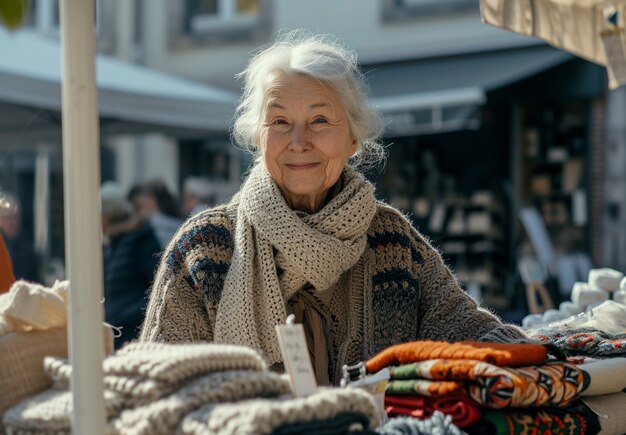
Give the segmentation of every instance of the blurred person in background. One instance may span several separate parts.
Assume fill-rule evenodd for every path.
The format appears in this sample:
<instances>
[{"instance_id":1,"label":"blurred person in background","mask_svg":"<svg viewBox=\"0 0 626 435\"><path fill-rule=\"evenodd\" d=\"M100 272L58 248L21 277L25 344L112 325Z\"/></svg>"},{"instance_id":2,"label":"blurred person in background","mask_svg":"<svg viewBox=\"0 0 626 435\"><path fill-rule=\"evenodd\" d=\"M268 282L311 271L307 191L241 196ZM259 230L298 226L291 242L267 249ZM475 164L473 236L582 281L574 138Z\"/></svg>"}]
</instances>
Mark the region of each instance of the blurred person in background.
<instances>
[{"instance_id":1,"label":"blurred person in background","mask_svg":"<svg viewBox=\"0 0 626 435\"><path fill-rule=\"evenodd\" d=\"M22 218L21 205L18 199L13 195L7 193L3 195L3 203L6 206L0 207L0 233L3 237L13 264L13 272L16 279L22 279L34 282L40 282L39 268L40 264L39 257L35 251L32 243L25 235L22 230Z\"/></svg>"},{"instance_id":2,"label":"blurred person in background","mask_svg":"<svg viewBox=\"0 0 626 435\"><path fill-rule=\"evenodd\" d=\"M193 216L202 211L210 207L214 206L216 202L215 193L210 181L206 177L190 176L185 179L183 185L183 213L185 217Z\"/></svg>"},{"instance_id":3,"label":"blurred person in background","mask_svg":"<svg viewBox=\"0 0 626 435\"><path fill-rule=\"evenodd\" d=\"M3 239L2 235L0 233L0 294L7 292L15 280L13 272L13 268L11 259Z\"/></svg>"},{"instance_id":4,"label":"blurred person in background","mask_svg":"<svg viewBox=\"0 0 626 435\"><path fill-rule=\"evenodd\" d=\"M106 182L101 186L102 218L102 230L105 241L103 256L104 264L105 319L110 324L121 329L121 335L115 338L115 345L118 349L126 342L136 338L143 319L143 313L147 300L147 293L151 285L161 248L153 230L146 219L139 216L119 185L113 182Z\"/></svg>"},{"instance_id":5,"label":"blurred person in background","mask_svg":"<svg viewBox=\"0 0 626 435\"><path fill-rule=\"evenodd\" d=\"M152 226L161 248L161 250L165 249L175 233L183 222L181 218L177 201L173 194L170 192L163 180L157 179L146 183L135 185L129 192L128 197L139 216L146 218Z\"/></svg>"}]
</instances>

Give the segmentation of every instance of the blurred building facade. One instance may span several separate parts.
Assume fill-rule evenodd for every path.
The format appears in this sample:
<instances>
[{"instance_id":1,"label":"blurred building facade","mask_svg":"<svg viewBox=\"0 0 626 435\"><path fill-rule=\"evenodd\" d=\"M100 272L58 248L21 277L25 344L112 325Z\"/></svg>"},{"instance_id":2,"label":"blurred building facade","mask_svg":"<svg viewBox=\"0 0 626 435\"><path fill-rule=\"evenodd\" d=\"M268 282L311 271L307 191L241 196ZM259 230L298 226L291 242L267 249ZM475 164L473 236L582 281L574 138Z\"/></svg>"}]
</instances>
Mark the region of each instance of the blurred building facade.
<instances>
[{"instance_id":1,"label":"blurred building facade","mask_svg":"<svg viewBox=\"0 0 626 435\"><path fill-rule=\"evenodd\" d=\"M564 290L592 264L626 270L626 179L626 90L607 91L604 69L530 39L481 24L477 0L334 0L303 1L281 0L189 0L174 2L163 0L100 0L98 4L98 44L100 51L127 61L238 93L241 85L233 76L244 68L251 53L281 31L302 28L335 35L355 50L371 84L372 102L383 112L386 121L385 142L390 145L386 171L371 175L380 197L405 210L423 232L433 239L468 290L477 291L491 305L501 310L515 306L518 256L527 251L539 258ZM103 172L127 187L137 181L161 175L177 190L187 175L207 175L215 184L219 200L226 200L236 191L251 160L229 143L227 123L221 132L213 135L193 134L175 137L158 133L122 136L103 142ZM33 24L43 31L54 32L54 0L36 0Z\"/></svg>"}]
</instances>

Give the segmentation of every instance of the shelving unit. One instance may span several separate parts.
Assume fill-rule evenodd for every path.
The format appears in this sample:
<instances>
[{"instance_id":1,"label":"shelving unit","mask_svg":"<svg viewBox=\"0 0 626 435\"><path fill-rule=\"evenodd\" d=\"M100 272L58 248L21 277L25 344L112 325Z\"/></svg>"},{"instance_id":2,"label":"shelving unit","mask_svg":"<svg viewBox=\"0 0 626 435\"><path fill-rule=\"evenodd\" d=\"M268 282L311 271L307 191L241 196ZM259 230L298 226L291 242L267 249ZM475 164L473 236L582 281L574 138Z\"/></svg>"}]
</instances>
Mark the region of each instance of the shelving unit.
<instances>
[{"instance_id":1,"label":"shelving unit","mask_svg":"<svg viewBox=\"0 0 626 435\"><path fill-rule=\"evenodd\" d=\"M551 241L560 254L575 251L588 251L588 202L586 190L587 156L587 107L582 101L556 104L545 103L521 107L520 143L521 147L519 194L523 205L536 207L545 223Z\"/></svg>"},{"instance_id":2,"label":"shelving unit","mask_svg":"<svg viewBox=\"0 0 626 435\"><path fill-rule=\"evenodd\" d=\"M508 235L509 209L500 184L503 174L502 161L506 161L506 150L485 150L481 143L482 137L476 131L457 135L445 135L406 139L396 142L392 146L387 166L377 184L377 195L408 214L417 228L433 242L434 246L441 251L445 261L451 268L464 288L483 302L497 309L508 309L509 300L503 295L509 267L510 239Z\"/></svg>"}]
</instances>

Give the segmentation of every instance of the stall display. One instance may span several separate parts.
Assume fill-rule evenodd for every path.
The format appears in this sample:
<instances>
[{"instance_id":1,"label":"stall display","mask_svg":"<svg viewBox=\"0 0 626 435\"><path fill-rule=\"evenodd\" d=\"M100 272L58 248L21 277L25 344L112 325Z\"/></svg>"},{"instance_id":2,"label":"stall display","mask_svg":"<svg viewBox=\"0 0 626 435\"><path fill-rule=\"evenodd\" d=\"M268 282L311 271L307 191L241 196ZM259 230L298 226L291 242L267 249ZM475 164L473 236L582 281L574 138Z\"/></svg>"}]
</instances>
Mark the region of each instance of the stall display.
<instances>
[{"instance_id":1,"label":"stall display","mask_svg":"<svg viewBox=\"0 0 626 435\"><path fill-rule=\"evenodd\" d=\"M392 146L386 169L377 182L377 195L407 213L416 227L429 237L442 254L464 288L477 299L497 309L507 309L510 302L504 298L510 260L509 249L509 211L499 179L504 177L501 172L508 166L494 163L503 157L497 154L486 157L494 151L473 132L466 137L446 135L401 139Z\"/></svg>"}]
</instances>

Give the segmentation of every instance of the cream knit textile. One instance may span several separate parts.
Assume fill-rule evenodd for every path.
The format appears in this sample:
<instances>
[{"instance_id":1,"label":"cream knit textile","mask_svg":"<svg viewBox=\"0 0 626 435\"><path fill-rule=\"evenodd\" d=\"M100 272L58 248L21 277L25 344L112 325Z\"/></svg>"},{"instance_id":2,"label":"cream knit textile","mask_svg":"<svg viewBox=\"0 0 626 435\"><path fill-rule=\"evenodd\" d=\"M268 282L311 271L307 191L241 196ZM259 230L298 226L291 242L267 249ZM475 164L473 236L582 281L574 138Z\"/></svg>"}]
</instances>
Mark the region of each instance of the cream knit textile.
<instances>
[{"instance_id":1,"label":"cream knit textile","mask_svg":"<svg viewBox=\"0 0 626 435\"><path fill-rule=\"evenodd\" d=\"M236 225L234 253L217 311L214 340L219 343L243 344L258 351L272 364L282 361L274 327L286 321L285 302L298 290L308 283L318 290L325 290L335 283L343 272L351 268L362 255L366 244L366 232L376 211L376 206L372 185L359 174L347 167L343 174L345 187L318 213L300 218L286 203L281 193L263 165L259 164L252 171L241 190ZM277 267L283 272L279 277Z\"/></svg>"},{"instance_id":2,"label":"cream knit textile","mask_svg":"<svg viewBox=\"0 0 626 435\"><path fill-rule=\"evenodd\" d=\"M208 405L187 416L180 425L177 433L181 435L199 435L209 433L219 435L270 434L282 425L293 423L325 420L346 412L357 412L366 416L370 423L370 429L375 429L380 423L378 409L372 396L363 390L354 388L332 388L321 389L316 393L307 397L284 400L259 399L230 404Z\"/></svg>"},{"instance_id":3,"label":"cream knit textile","mask_svg":"<svg viewBox=\"0 0 626 435\"><path fill-rule=\"evenodd\" d=\"M131 343L104 361L105 409L108 421L108 433L117 434L138 433L171 433L186 414L206 404L224 401L233 401L255 397L274 397L289 392L289 383L286 378L268 371L263 359L252 349L239 346L213 344L172 344L151 342ZM54 382L54 387L36 396L21 402L8 410L4 416L4 422L9 433L32 434L69 433L72 408L72 396L68 389L72 368L67 359L48 357L44 361L44 369Z\"/></svg>"},{"instance_id":4,"label":"cream knit textile","mask_svg":"<svg viewBox=\"0 0 626 435\"><path fill-rule=\"evenodd\" d=\"M103 363L105 389L121 395L133 403L146 403L157 399L176 390L189 380L204 374L231 370L239 370L262 371L267 370L265 363L256 352L251 349L239 346L209 343L205 344L174 344L150 342L138 342L129 344L113 355L106 358ZM71 374L71 366L67 360L56 358L45 358L43 367L57 385L67 387Z\"/></svg>"},{"instance_id":5,"label":"cream knit textile","mask_svg":"<svg viewBox=\"0 0 626 435\"><path fill-rule=\"evenodd\" d=\"M109 424L121 434L148 435L169 435L175 433L177 427L185 416L204 405L230 402L261 397L276 397L290 393L290 385L287 377L270 372L236 371L224 371L215 373L196 379L170 395L142 406L126 410L116 419Z\"/></svg>"},{"instance_id":6,"label":"cream knit textile","mask_svg":"<svg viewBox=\"0 0 626 435\"><path fill-rule=\"evenodd\" d=\"M0 295L0 335L15 331L45 330L57 327L61 327L67 325L67 314L66 301L69 281L57 281L51 289L35 283L19 280L14 283L8 292Z\"/></svg>"},{"instance_id":7,"label":"cream knit textile","mask_svg":"<svg viewBox=\"0 0 626 435\"><path fill-rule=\"evenodd\" d=\"M106 388L104 392L105 411L107 420L106 434L165 435L175 433L176 428L186 415L204 405L236 401L261 397L277 397L286 393L290 390L288 378L269 372L238 371L227 371L213 373L190 381L181 388L162 398L140 405L120 402L120 396ZM50 434L70 434L72 407L72 393L66 390L50 389L18 404L7 411L4 416L4 423L9 434L31 435Z\"/></svg>"}]
</instances>

